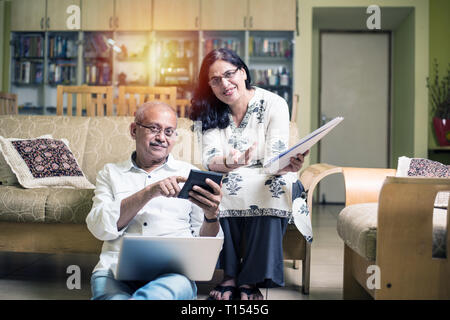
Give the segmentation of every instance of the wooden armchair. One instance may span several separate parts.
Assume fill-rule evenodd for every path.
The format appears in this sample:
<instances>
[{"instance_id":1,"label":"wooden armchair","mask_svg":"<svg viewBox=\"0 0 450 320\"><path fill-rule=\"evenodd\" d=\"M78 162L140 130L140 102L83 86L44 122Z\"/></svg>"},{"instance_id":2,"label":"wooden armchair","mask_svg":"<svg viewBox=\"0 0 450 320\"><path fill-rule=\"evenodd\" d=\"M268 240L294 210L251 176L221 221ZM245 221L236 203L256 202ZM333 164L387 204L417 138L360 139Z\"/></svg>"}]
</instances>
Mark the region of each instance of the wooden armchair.
<instances>
[{"instance_id":1,"label":"wooden armchair","mask_svg":"<svg viewBox=\"0 0 450 320\"><path fill-rule=\"evenodd\" d=\"M0 115L17 114L18 114L17 98L16 94L0 92Z\"/></svg>"},{"instance_id":2,"label":"wooden armchair","mask_svg":"<svg viewBox=\"0 0 450 320\"><path fill-rule=\"evenodd\" d=\"M285 260L294 260L294 268L298 268L297 263L300 259L302 262L302 292L309 295L310 281L311 246L311 243L308 243L303 236L298 230L294 224L289 224L283 239L283 255ZM316 187L322 179L329 175L341 172L341 168L331 165L323 163L319 163L306 167L300 174L299 179L302 183L307 194L307 202L311 219L312 211L313 195Z\"/></svg>"},{"instance_id":3,"label":"wooden armchair","mask_svg":"<svg viewBox=\"0 0 450 320\"><path fill-rule=\"evenodd\" d=\"M73 110L73 95L75 95L76 106L75 115L79 116L83 116L83 111L85 108L87 116L105 116L103 115L111 116L114 114L113 105L113 88L109 86L69 86L57 85L57 109L56 111L57 115L64 115L64 93L67 97L66 104L67 116L71 116L74 114Z\"/></svg>"},{"instance_id":4,"label":"wooden armchair","mask_svg":"<svg viewBox=\"0 0 450 320\"><path fill-rule=\"evenodd\" d=\"M433 238L433 217L434 203L437 193L443 191L450 191L450 179L430 178L394 177L396 170L392 169L342 168L344 176L346 192L346 206L341 212L338 219L338 233L344 241L344 299L370 298L379 299L450 299L450 238L447 233L450 228L450 216L447 208L446 222L441 227L447 229L446 256L437 258L432 256ZM379 273L374 269L377 265ZM378 286L376 280L379 275Z\"/></svg>"},{"instance_id":5,"label":"wooden armchair","mask_svg":"<svg viewBox=\"0 0 450 320\"><path fill-rule=\"evenodd\" d=\"M133 116L137 108L142 104L147 101L153 101L155 100L164 102L176 109L176 96L177 92L176 87L159 87L137 86L119 86L119 97L118 110L117 114L120 116Z\"/></svg>"}]
</instances>

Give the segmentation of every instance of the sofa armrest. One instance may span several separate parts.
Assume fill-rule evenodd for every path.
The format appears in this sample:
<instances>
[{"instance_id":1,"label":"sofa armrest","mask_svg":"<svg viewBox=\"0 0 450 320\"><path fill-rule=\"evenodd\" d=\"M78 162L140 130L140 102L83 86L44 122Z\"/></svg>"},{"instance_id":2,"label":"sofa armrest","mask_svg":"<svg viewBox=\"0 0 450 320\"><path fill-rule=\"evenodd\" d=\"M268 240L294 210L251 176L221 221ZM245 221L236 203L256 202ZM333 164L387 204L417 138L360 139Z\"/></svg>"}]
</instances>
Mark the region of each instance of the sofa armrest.
<instances>
[{"instance_id":1,"label":"sofa armrest","mask_svg":"<svg viewBox=\"0 0 450 320\"><path fill-rule=\"evenodd\" d=\"M387 176L394 176L396 172L396 169L365 168L343 167L342 172L344 176L346 200L345 207L354 204L372 202L378 202L378 199L381 188L384 181Z\"/></svg>"},{"instance_id":2,"label":"sofa armrest","mask_svg":"<svg viewBox=\"0 0 450 320\"><path fill-rule=\"evenodd\" d=\"M447 257L443 259L432 258L433 226L433 213L435 197L439 191L450 191L450 179L436 178L387 177L384 183L379 197L377 239L377 256L376 261L381 271L381 288L388 288L389 295L407 299L412 297L419 298L427 297L432 299L446 297L450 297L450 283L442 280L450 278L450 260L448 256L448 250L450 246L450 236L446 238ZM446 229L450 231L450 216L447 208L447 218ZM383 299L382 295L387 293L382 290L378 298Z\"/></svg>"}]
</instances>

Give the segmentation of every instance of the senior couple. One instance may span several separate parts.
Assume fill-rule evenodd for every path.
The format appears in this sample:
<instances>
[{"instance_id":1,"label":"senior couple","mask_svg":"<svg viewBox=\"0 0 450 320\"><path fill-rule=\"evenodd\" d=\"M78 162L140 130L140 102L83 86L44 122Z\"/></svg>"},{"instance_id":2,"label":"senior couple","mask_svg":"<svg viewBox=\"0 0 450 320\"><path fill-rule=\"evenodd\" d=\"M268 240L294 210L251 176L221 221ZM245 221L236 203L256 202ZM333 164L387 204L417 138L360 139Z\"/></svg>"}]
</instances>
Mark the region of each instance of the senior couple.
<instances>
[{"instance_id":1,"label":"senior couple","mask_svg":"<svg viewBox=\"0 0 450 320\"><path fill-rule=\"evenodd\" d=\"M202 122L203 165L205 169L223 173L224 177L220 186L207 178L206 182L214 192L195 186L188 200L176 198L194 165L174 159L170 153L176 142L177 115L169 105L159 102L144 103L136 112L134 121L130 126L130 133L136 144L136 149L124 163L106 164L98 174L92 208L86 219L88 228L95 237L104 241L99 261L91 275L92 299L175 299L184 300L197 299L196 283L181 274L165 274L145 282L115 280L113 271L117 267L120 238L127 233L157 236L225 236L217 267L224 270L224 279L209 293L209 299L222 300L259 300L264 298L258 288L284 286L282 241L292 210L292 203L302 186L295 176L302 166L306 153L290 158L290 164L273 175L265 174L261 168L264 161L284 151L288 147L289 131L289 115L287 103L280 97L270 92L251 85L250 73L244 62L231 50L216 48L205 57L201 66L198 85L193 97L190 118Z\"/></svg>"}]
</instances>

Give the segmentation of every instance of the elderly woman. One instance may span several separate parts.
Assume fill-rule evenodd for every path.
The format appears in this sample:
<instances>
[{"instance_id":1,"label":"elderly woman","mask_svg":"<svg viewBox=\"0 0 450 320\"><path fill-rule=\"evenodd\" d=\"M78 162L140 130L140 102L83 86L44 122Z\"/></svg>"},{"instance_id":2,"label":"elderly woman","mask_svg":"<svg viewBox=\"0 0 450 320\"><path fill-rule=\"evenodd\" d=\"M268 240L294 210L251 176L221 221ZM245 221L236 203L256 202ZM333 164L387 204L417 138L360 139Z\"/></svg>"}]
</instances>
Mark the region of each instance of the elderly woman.
<instances>
[{"instance_id":1,"label":"elderly woman","mask_svg":"<svg viewBox=\"0 0 450 320\"><path fill-rule=\"evenodd\" d=\"M282 241L292 210L292 202L301 192L302 187L295 174L302 166L306 153L290 159L290 164L273 175L265 173L262 167L264 161L283 152L288 146L289 132L289 111L286 101L279 96L264 89L252 86L248 68L236 53L224 48L214 50L205 56L201 66L197 87L193 96L190 118L195 121L201 121L203 162L204 167L212 171L226 173L222 186L223 198L220 207L220 223L224 232L225 242L219 258L218 267L224 270L224 280L210 292L210 298L219 300L238 299L247 299L258 300L264 298L258 288L280 286L284 286Z\"/></svg>"}]
</instances>

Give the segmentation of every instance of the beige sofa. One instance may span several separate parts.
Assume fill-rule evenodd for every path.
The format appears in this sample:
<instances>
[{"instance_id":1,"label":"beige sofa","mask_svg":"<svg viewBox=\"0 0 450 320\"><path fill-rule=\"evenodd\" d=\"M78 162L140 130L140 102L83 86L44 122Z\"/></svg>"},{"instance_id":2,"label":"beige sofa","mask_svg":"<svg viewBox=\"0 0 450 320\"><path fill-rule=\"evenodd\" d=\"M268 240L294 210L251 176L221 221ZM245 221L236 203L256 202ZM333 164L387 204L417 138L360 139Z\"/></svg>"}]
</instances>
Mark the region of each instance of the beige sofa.
<instances>
[{"instance_id":1,"label":"beige sofa","mask_svg":"<svg viewBox=\"0 0 450 320\"><path fill-rule=\"evenodd\" d=\"M85 225L85 219L92 205L93 190L54 188L25 189L18 185L6 186L0 185L0 251L55 253L100 253L101 243L90 234ZM8 116L0 116L0 136L7 138L33 138L47 134L59 139L64 138L68 140L69 146L88 180L95 185L97 172L107 163L122 161L129 157L136 146L129 133L129 124L133 121L133 117L74 117L52 116L31 116L12 115ZM310 246L292 224L284 237L284 253L286 259L299 260L303 262L302 274L303 292L309 293L309 274ZM194 144L195 139L191 130L192 122L185 118L180 118L178 122L179 138L172 152L175 158L187 161L201 167L200 152L194 152L199 146ZM298 137L296 125L291 123L291 145Z\"/></svg>"}]
</instances>

